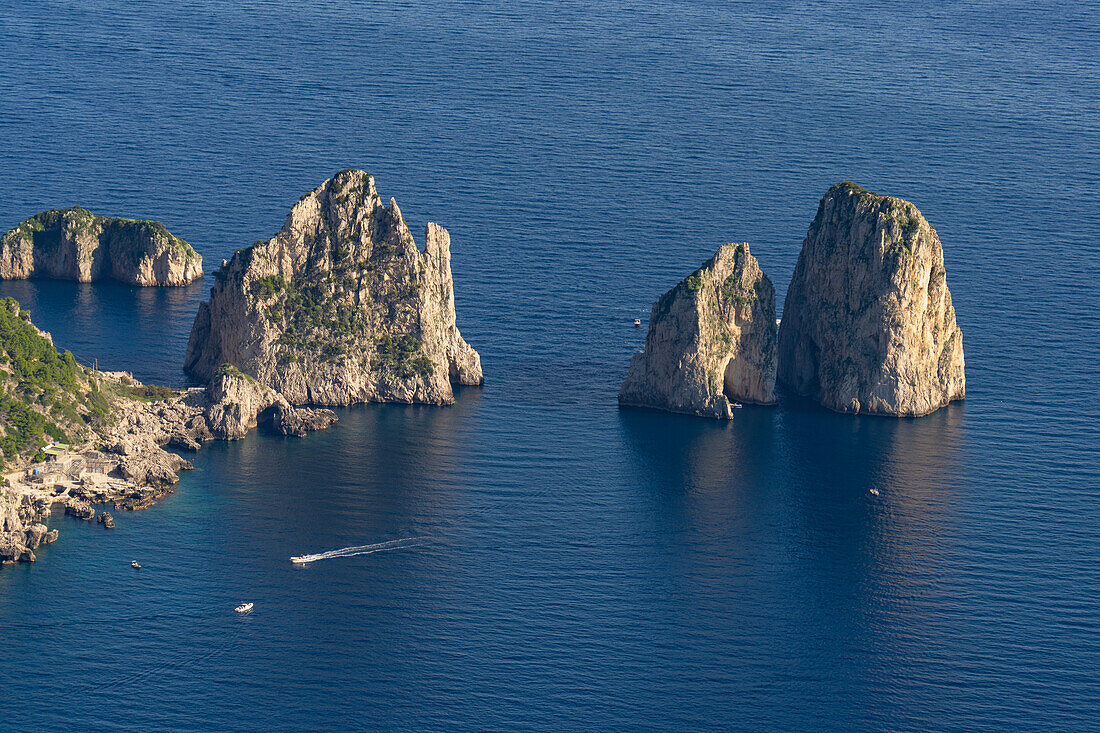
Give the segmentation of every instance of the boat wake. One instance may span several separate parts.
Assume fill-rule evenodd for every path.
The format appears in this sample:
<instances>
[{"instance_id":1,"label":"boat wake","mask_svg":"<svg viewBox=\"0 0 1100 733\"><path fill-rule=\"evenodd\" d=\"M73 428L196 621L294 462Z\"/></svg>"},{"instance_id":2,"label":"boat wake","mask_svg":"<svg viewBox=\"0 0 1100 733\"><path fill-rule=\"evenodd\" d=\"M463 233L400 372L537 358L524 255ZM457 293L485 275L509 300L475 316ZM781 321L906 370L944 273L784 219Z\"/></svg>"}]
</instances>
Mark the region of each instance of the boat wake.
<instances>
[{"instance_id":1,"label":"boat wake","mask_svg":"<svg viewBox=\"0 0 1100 733\"><path fill-rule=\"evenodd\" d=\"M323 560L369 554L373 553L407 548L416 546L425 542L427 538L411 537L367 545L347 547L319 553L294 557L290 559L297 564L305 564Z\"/></svg>"}]
</instances>

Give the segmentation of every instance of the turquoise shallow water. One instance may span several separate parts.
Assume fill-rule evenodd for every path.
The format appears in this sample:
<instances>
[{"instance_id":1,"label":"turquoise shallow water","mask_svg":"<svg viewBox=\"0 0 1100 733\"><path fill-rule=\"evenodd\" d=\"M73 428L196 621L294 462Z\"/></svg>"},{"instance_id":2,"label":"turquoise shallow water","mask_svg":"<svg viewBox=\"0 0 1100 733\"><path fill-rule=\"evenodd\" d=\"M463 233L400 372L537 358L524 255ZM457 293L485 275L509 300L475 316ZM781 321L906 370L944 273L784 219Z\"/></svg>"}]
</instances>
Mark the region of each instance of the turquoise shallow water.
<instances>
[{"instance_id":1,"label":"turquoise shallow water","mask_svg":"<svg viewBox=\"0 0 1100 733\"><path fill-rule=\"evenodd\" d=\"M0 571L0 729L165 730L1090 730L1100 715L1100 405L1099 401L1100 147L1096 9L1086 4L880 2L866 5L705 3L223 3L15 2L0 9L0 229L46 207L79 204L102 213L158 218L204 253L209 271L236 248L276 232L296 198L342 167L370 170L419 232L429 219L450 228L460 329L483 356L487 382L445 409L374 405L343 410L334 429L299 441L262 434L202 449L174 495L148 512L120 515L115 532L57 516L61 537L35 564ZM820 194L843 178L914 201L939 231L967 354L968 399L919 421L843 417L786 398L778 409L745 408L731 424L618 408L614 397L652 301L726 241L748 241L782 296ZM38 282L0 284L80 359L176 385L192 316L209 283L172 291ZM410 548L291 566L289 555L418 537ZM257 603L247 619L230 611L242 599Z\"/></svg>"}]
</instances>

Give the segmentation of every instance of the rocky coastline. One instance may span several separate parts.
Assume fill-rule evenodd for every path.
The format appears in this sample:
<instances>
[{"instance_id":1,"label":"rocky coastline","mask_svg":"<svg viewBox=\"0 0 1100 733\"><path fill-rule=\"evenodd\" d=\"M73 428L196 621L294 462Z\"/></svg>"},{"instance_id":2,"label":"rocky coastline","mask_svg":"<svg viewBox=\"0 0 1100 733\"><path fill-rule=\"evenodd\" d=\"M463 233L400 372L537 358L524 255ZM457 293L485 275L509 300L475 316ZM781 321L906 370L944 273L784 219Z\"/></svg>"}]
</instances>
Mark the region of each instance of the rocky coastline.
<instances>
[{"instance_id":1,"label":"rocky coastline","mask_svg":"<svg viewBox=\"0 0 1100 733\"><path fill-rule=\"evenodd\" d=\"M276 237L238 251L217 273L209 302L201 304L188 345L185 370L206 385L180 392L142 385L127 374L101 372L77 365L71 354L58 355L49 336L29 324L29 314L9 298L0 311L0 336L13 335L11 362L26 365L25 343L31 344L36 354L60 366L31 386L0 367L0 410L0 442L5 441L4 486L0 487L0 562L34 561L37 547L56 538L56 531L43 531L45 519L61 505L66 514L91 521L96 517L95 505L110 504L117 510L145 509L173 490L180 473L192 464L169 449L198 450L206 440L237 440L262 424L283 435L301 436L331 426L337 415L324 407L381 401L446 405L454 402L452 384L482 384L480 356L465 342L456 328L449 236L444 228L428 223L423 251L417 247L394 200L384 205L369 174L347 169L301 198ZM201 258L156 223L104 219L78 209L42 213L9 232L0 251L0 277L64 277L85 281L111 277L135 284L182 284L201 274ZM124 258L136 268L119 273L116 263L120 240L130 244ZM72 446L59 441L35 452L48 435L78 435ZM181 255L184 269L154 265ZM100 513L97 520L113 528L115 517ZM30 415L31 434L20 428ZM168 252L149 259L150 250Z\"/></svg>"},{"instance_id":2,"label":"rocky coastline","mask_svg":"<svg viewBox=\"0 0 1100 733\"><path fill-rule=\"evenodd\" d=\"M481 356L464 341L456 326L449 234L435 223L426 225L424 250L419 250L393 198L384 205L369 174L347 169L301 198L276 236L239 251L218 270L208 302L201 303L188 343L184 368L206 386L178 390L142 385L129 374L84 368L30 323L30 315L10 298L0 302L0 443L4 457L0 504L0 563L34 562L36 550L58 537L44 522L57 511L113 529L117 518L96 505L127 511L145 509L170 492L191 463L172 450L197 451L208 440L238 440L261 425L284 435L303 436L337 421L330 407L374 401L446 405L454 402L452 384L482 384ZM619 394L619 403L730 420L741 403L776 404L776 382L835 411L892 416L923 416L965 395L962 337L946 284L943 250L935 230L912 204L844 182L829 188L806 235L777 329L774 286L746 244L724 244L715 255L657 300L652 309L644 350L633 358ZM201 274L201 257L188 255L166 231L152 230L186 264L165 269L149 262L149 240L135 268L121 275L98 256L110 227L146 232L148 223L108 220L76 209L40 214L4 236L0 278L45 274L84 280L110 276L139 284L182 284ZM44 261L43 250L64 252Z\"/></svg>"},{"instance_id":3,"label":"rocky coastline","mask_svg":"<svg viewBox=\"0 0 1100 733\"><path fill-rule=\"evenodd\" d=\"M147 508L174 491L180 472L193 468L191 463L167 448L196 452L208 440L237 440L258 426L257 415L262 415L267 426L281 434L300 436L329 426L337 420L333 411L293 407L276 398L264 405L268 394L253 381L235 374L218 375L209 387L189 389L170 397L150 401L121 399L113 405L111 422L96 430L93 439L55 450L44 460L23 460L6 467L0 492L0 563L33 562L38 545L56 540L57 529L46 531L44 521L56 511L90 521L97 517L94 505L111 504L115 510L133 511ZM132 391L145 387L126 372L97 372L99 381ZM99 522L113 529L114 516L99 514Z\"/></svg>"}]
</instances>

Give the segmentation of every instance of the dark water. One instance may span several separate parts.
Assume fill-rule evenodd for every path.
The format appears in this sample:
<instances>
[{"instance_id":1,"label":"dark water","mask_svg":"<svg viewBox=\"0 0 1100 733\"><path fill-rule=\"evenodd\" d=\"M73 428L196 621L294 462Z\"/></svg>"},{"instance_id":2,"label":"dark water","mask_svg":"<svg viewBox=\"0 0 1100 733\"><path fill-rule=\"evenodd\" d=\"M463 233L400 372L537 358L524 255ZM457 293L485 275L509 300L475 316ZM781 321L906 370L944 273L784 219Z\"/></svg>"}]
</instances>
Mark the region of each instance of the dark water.
<instances>
[{"instance_id":1,"label":"dark water","mask_svg":"<svg viewBox=\"0 0 1100 733\"><path fill-rule=\"evenodd\" d=\"M1097 293L1100 271L1100 21L1095 3L1000 3L748 4L705 2L598 3L54 2L15 0L0 8L0 230L43 208L79 204L102 213L158 218L204 253L209 272L236 248L275 233L296 198L342 167L368 169L419 231L430 217L451 229L460 329L484 357L486 387L463 390L454 409L372 406L342 411L336 428L300 441L263 434L202 449L175 495L148 512L121 515L114 533L58 516L61 537L35 564L0 571L0 729L147 730L1091 730L1100 718L1100 322ZM940 233L967 354L968 400L918 421L843 417L786 399L779 409L745 408L731 424L617 408L614 395L643 333L629 323L724 241L748 240L782 296L819 195L842 178L915 201ZM210 285L170 291L41 282L1 285L80 359L178 384L193 310ZM418 536L415 547L291 567L288 555ZM245 619L230 610L244 599L257 604Z\"/></svg>"}]
</instances>

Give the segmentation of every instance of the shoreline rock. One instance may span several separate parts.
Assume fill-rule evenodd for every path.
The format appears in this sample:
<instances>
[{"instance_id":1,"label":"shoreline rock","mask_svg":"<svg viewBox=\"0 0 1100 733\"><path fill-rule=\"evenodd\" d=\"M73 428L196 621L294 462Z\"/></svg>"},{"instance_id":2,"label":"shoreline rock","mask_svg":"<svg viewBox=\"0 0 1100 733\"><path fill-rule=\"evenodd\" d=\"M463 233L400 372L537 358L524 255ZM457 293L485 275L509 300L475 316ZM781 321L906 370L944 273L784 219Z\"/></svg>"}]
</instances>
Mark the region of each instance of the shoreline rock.
<instances>
[{"instance_id":1,"label":"shoreline rock","mask_svg":"<svg viewBox=\"0 0 1100 733\"><path fill-rule=\"evenodd\" d=\"M723 244L712 258L660 298L652 308L644 351L634 356L619 394L619 404L727 419L734 415L733 402L773 404L776 364L775 290L746 244Z\"/></svg>"},{"instance_id":2,"label":"shoreline rock","mask_svg":"<svg viewBox=\"0 0 1100 733\"><path fill-rule=\"evenodd\" d=\"M71 447L50 460L23 464L5 473L0 491L0 564L36 561L34 550L57 539L58 531L43 525L56 503L64 507L64 514L85 521L96 521L108 529L114 528L114 517L108 512L97 513L94 506L110 504L117 510L134 511L148 508L174 491L180 472L194 468L190 462L162 447L173 446L197 449L205 442L217 439L239 439L256 426L256 399L275 394L243 376L228 375L209 389L197 388L160 401L122 400L113 406L113 420L100 428L93 442ZM276 395L271 428L286 435L302 436L314 429L324 429L337 420L333 411L293 407ZM128 388L140 391L143 386L124 374L96 373L101 381L128 379ZM259 387L259 398L248 391Z\"/></svg>"},{"instance_id":3,"label":"shoreline rock","mask_svg":"<svg viewBox=\"0 0 1100 733\"><path fill-rule=\"evenodd\" d=\"M254 378L227 364L217 372L207 390L207 402L203 413L211 434L215 439L234 440L242 438L250 431L258 427L262 415L270 414L270 424L273 430L282 434L303 437L310 432L325 429L338 420L336 414L332 410L300 407L293 406L277 392L257 382Z\"/></svg>"},{"instance_id":4,"label":"shoreline rock","mask_svg":"<svg viewBox=\"0 0 1100 733\"><path fill-rule=\"evenodd\" d=\"M832 186L822 199L805 239L787 294L779 334L779 381L796 392L838 412L899 416L922 416L965 396L964 360L961 335L947 285L942 246L936 232L914 205L901 199L876 195L848 181Z\"/></svg>"},{"instance_id":5,"label":"shoreline rock","mask_svg":"<svg viewBox=\"0 0 1100 733\"><path fill-rule=\"evenodd\" d=\"M65 504L65 513L66 515L89 521L95 516L95 510L89 503L76 498L71 498Z\"/></svg>"},{"instance_id":6,"label":"shoreline rock","mask_svg":"<svg viewBox=\"0 0 1100 733\"><path fill-rule=\"evenodd\" d=\"M78 207L40 212L7 232L0 241L0 279L46 278L87 282L109 279L140 286L183 286L202 276L202 257L185 241L169 233L162 223L100 216Z\"/></svg>"},{"instance_id":7,"label":"shoreline rock","mask_svg":"<svg viewBox=\"0 0 1100 733\"><path fill-rule=\"evenodd\" d=\"M276 410L273 417L273 429L277 432L288 436L305 437L308 433L325 429L337 421L337 415L331 410L320 408L299 408L287 407Z\"/></svg>"}]
</instances>

